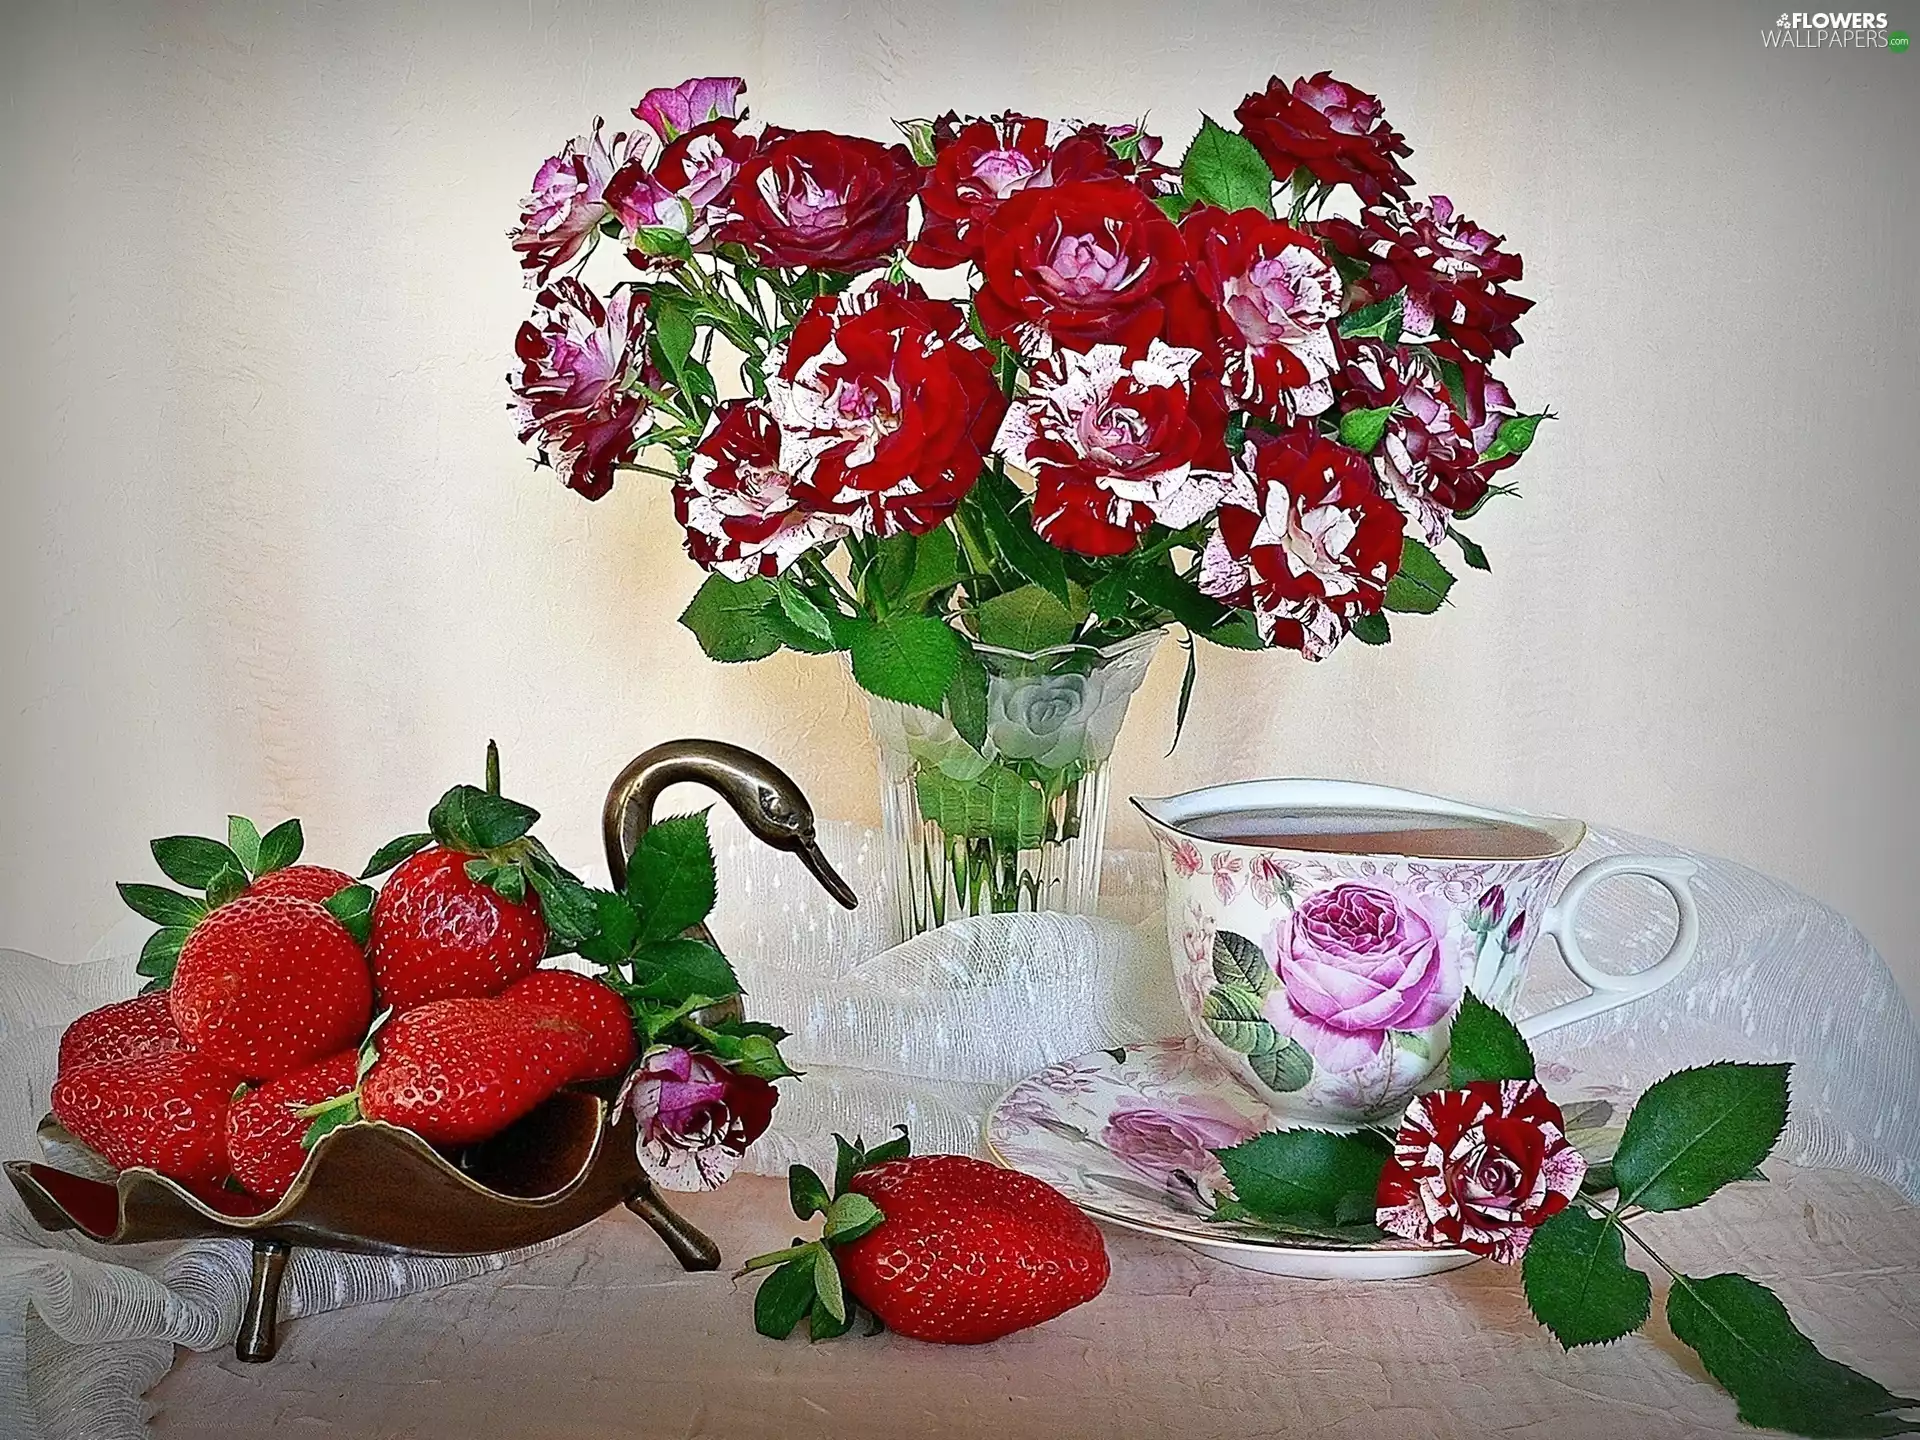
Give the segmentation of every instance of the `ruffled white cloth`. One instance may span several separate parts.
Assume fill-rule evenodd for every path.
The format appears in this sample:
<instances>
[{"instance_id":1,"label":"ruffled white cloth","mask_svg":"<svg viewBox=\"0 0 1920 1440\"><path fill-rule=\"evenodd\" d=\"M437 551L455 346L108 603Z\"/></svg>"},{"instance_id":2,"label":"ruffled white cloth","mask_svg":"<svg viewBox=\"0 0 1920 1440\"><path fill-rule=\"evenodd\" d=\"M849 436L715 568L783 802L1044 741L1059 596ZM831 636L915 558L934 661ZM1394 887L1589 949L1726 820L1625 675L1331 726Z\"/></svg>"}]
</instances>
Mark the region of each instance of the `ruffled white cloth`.
<instances>
[{"instance_id":1,"label":"ruffled white cloth","mask_svg":"<svg viewBox=\"0 0 1920 1440\"><path fill-rule=\"evenodd\" d=\"M1100 917L1014 916L969 921L897 946L879 905L842 912L791 858L762 848L723 816L716 826L724 897L714 926L748 987L750 1012L794 1031L785 1051L806 1079L785 1084L773 1131L747 1156L748 1169L779 1174L793 1159L829 1163L832 1131L876 1137L904 1122L922 1151L978 1149L980 1119L1003 1089L1054 1059L1183 1031L1169 979L1157 858L1140 852L1109 854ZM1691 970L1658 996L1542 1038L1543 1057L1578 1054L1582 1073L1636 1089L1683 1065L1721 1058L1796 1061L1793 1119L1777 1153L1796 1164L1857 1169L1920 1199L1920 1031L1880 958L1845 918L1769 878L1724 861L1698 856L1704 943ZM231 1344L248 1282L247 1247L225 1240L119 1249L40 1231L8 1188L0 1199L0 1435L52 1440L144 1434L143 1392L168 1370L177 1344L207 1350ZM132 992L141 925L117 929L86 963L67 965L0 950L0 1139L8 1156L31 1156L61 1028L80 1012ZM469 1260L395 1260L295 1251L282 1293L282 1315L292 1318L422 1290L512 1263L513 1255ZM1584 909L1583 944L1599 962L1631 970L1657 959L1671 934L1671 904L1641 881L1600 889ZM860 894L877 893L882 852L874 832L829 824L822 843ZM1544 944L1522 997L1529 1012L1582 992ZM1684 853L1617 832L1595 832L1577 859L1626 850Z\"/></svg>"}]
</instances>

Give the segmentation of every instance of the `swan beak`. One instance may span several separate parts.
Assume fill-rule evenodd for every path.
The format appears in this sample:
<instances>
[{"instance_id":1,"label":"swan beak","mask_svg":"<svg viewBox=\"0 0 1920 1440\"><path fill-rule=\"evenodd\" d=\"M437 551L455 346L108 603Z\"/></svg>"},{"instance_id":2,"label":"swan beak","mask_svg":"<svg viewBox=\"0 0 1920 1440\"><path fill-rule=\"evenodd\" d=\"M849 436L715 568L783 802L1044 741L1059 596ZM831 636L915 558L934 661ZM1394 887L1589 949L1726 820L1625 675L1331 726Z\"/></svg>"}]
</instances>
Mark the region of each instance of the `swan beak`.
<instances>
[{"instance_id":1,"label":"swan beak","mask_svg":"<svg viewBox=\"0 0 1920 1440\"><path fill-rule=\"evenodd\" d=\"M794 852L827 892L843 907L850 910L857 907L858 899L854 891L828 860L812 836L806 836L799 844Z\"/></svg>"}]
</instances>

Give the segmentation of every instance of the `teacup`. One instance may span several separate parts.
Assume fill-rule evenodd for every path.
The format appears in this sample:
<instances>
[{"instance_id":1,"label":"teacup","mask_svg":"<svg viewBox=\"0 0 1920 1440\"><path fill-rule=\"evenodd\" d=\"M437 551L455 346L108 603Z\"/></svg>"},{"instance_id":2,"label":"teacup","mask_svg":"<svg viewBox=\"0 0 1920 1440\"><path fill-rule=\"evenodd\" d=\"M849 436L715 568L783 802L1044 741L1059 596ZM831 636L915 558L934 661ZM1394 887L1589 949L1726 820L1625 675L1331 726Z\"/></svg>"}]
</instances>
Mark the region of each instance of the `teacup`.
<instances>
[{"instance_id":1,"label":"teacup","mask_svg":"<svg viewBox=\"0 0 1920 1440\"><path fill-rule=\"evenodd\" d=\"M1166 909L1177 991L1196 1035L1282 1117L1359 1124L1397 1114L1444 1066L1454 1014L1468 989L1505 1014L1515 1007L1529 950L1540 934L1553 935L1568 966L1594 992L1517 1022L1527 1039L1644 997L1674 980L1698 948L1698 912L1688 881L1697 868L1684 858L1614 855L1587 863L1552 901L1553 884L1586 832L1579 821L1481 807L1389 787L1325 780L1277 779L1220 785L1161 799L1134 799L1159 843L1166 879ZM1574 934L1579 908L1595 884L1621 874L1646 876L1666 888L1678 908L1678 931L1664 959L1634 974L1611 973L1591 965Z\"/></svg>"}]
</instances>

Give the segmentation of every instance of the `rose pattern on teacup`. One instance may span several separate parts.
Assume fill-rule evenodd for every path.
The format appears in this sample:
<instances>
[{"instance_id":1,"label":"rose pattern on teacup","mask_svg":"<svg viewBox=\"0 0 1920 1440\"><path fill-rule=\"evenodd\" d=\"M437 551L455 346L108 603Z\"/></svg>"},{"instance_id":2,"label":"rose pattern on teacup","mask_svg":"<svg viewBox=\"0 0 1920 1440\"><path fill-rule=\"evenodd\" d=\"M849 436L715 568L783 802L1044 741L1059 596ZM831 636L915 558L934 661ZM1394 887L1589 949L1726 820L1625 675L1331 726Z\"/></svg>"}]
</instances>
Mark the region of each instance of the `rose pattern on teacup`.
<instances>
[{"instance_id":1,"label":"rose pattern on teacup","mask_svg":"<svg viewBox=\"0 0 1920 1440\"><path fill-rule=\"evenodd\" d=\"M1257 1133L1260 1128L1203 1095L1169 1105L1134 1096L1122 1096L1115 1101L1097 1141L1130 1169L1147 1179L1163 1185L1175 1184L1180 1173L1209 1190L1218 1189L1226 1180L1214 1151L1235 1146Z\"/></svg>"}]
</instances>

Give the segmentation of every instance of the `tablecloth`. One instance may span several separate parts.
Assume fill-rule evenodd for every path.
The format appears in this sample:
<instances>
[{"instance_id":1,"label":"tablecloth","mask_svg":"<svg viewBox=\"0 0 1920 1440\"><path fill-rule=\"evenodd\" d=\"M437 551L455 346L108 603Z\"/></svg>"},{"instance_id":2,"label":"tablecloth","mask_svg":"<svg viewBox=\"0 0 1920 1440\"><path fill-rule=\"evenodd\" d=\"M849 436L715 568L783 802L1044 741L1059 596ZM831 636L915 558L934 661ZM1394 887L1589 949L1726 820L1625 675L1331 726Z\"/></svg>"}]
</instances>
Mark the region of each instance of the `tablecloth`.
<instances>
[{"instance_id":1,"label":"tablecloth","mask_svg":"<svg viewBox=\"0 0 1920 1440\"><path fill-rule=\"evenodd\" d=\"M923 1150L975 1148L980 1116L1002 1088L1055 1058L1181 1030L1167 972L1154 857L1126 851L1109 854L1100 917L994 917L897 946L878 905L848 914L830 905L791 858L763 850L723 822L718 845L725 897L715 925L747 984L752 1012L795 1031L787 1052L808 1074L785 1087L774 1131L749 1154L750 1168L778 1174L793 1157L823 1161L832 1129L876 1135L904 1121ZM1581 1071L1636 1090L1675 1067L1715 1058L1796 1060L1795 1114L1778 1154L1798 1166L1842 1168L1715 1202L1701 1245L1721 1244L1739 1206L1763 1205L1751 1224L1795 1283L1851 1293L1833 1330L1864 1364L1916 1333L1913 1313L1878 1304L1915 1286L1916 1213L1887 1187L1920 1196L1920 1036L1883 962L1844 917L1747 868L1700 856L1704 946L1691 971L1661 995L1545 1037L1542 1056L1578 1055ZM376 1377L433 1376L438 1351L471 1341L493 1417L528 1416L526 1434L601 1434L619 1411L533 1405L550 1372L518 1385L522 1352L494 1301L552 1289L592 1332L625 1337L609 1348L579 1341L568 1364L618 1391L639 1373L673 1375L643 1359L645 1334L694 1361L684 1346L710 1332L714 1347L683 1393L704 1396L696 1429L729 1412L733 1385L804 1402L813 1380L784 1352L750 1347L746 1303L722 1277L671 1274L650 1233L616 1215L535 1255L416 1262L296 1253L282 1306L313 1355L362 1355ZM37 1231L9 1191L0 1208L0 1436L140 1436L147 1392L166 1373L178 1346L216 1353L230 1342L244 1291L245 1250L227 1241L117 1251ZM1435 1317L1437 1344L1491 1353L1471 1322L1483 1307L1519 1303L1484 1266L1390 1299L1251 1277L1154 1242L1122 1238L1113 1298L1008 1349L1086 1368L1058 1393L1089 1396L1090 1375L1140 1379L1133 1360L1151 1354L1158 1384L1213 1392L1225 1372L1187 1366L1189 1335L1216 1335L1269 1302L1287 1317L1263 1357L1261 1404L1301 1406L1273 1431L1334 1415L1309 1397L1328 1386L1360 1415L1420 1408L1412 1393L1356 1399L1351 1372L1313 1348L1379 1332L1369 1371L1377 1386L1409 1313ZM59 1030L74 1013L130 992L139 927L122 927L84 965L60 966L14 954L0 962L0 1141L24 1155L45 1100ZM1634 968L1658 956L1672 927L1663 903L1629 881L1598 890L1583 915L1582 942L1602 962ZM218 1359L197 1360L168 1388L176 1434L191 1423L257 1425L298 1371L281 1360L241 1377L264 1409L231 1411ZM730 1256L789 1229L768 1189L746 1181L693 1207L710 1214ZM823 844L863 895L877 891L880 850L873 832L829 825ZM1532 1011L1580 991L1547 948L1535 957L1522 1006ZM1562 1412L1593 1362L1557 1371L1540 1350L1539 1416ZM1576 858L1672 846L1599 830ZM315 1406L359 1392L352 1367L316 1373ZM1032 1373L988 1358L964 1374L1033 1386ZM959 1361L936 1359L908 1385L925 1402ZM436 1305L488 1316L431 1339ZM1137 1283L1165 1332L1151 1339L1125 1300ZM454 1433L360 1418L335 1433ZM1115 1414L1177 1414L1148 1408L1121 1386ZM1531 1394L1510 1374L1481 1398ZM1184 1283L1205 1303L1180 1307L1170 1297ZM873 1391L889 1367L848 1376ZM1884 1381L1912 1386L1912 1373L1881 1367ZM388 1326L356 1349L364 1326ZM984 1426L993 1407L963 1412ZM432 1300L418 1293L467 1281ZM1071 1415L1101 1413L1089 1397Z\"/></svg>"}]
</instances>

